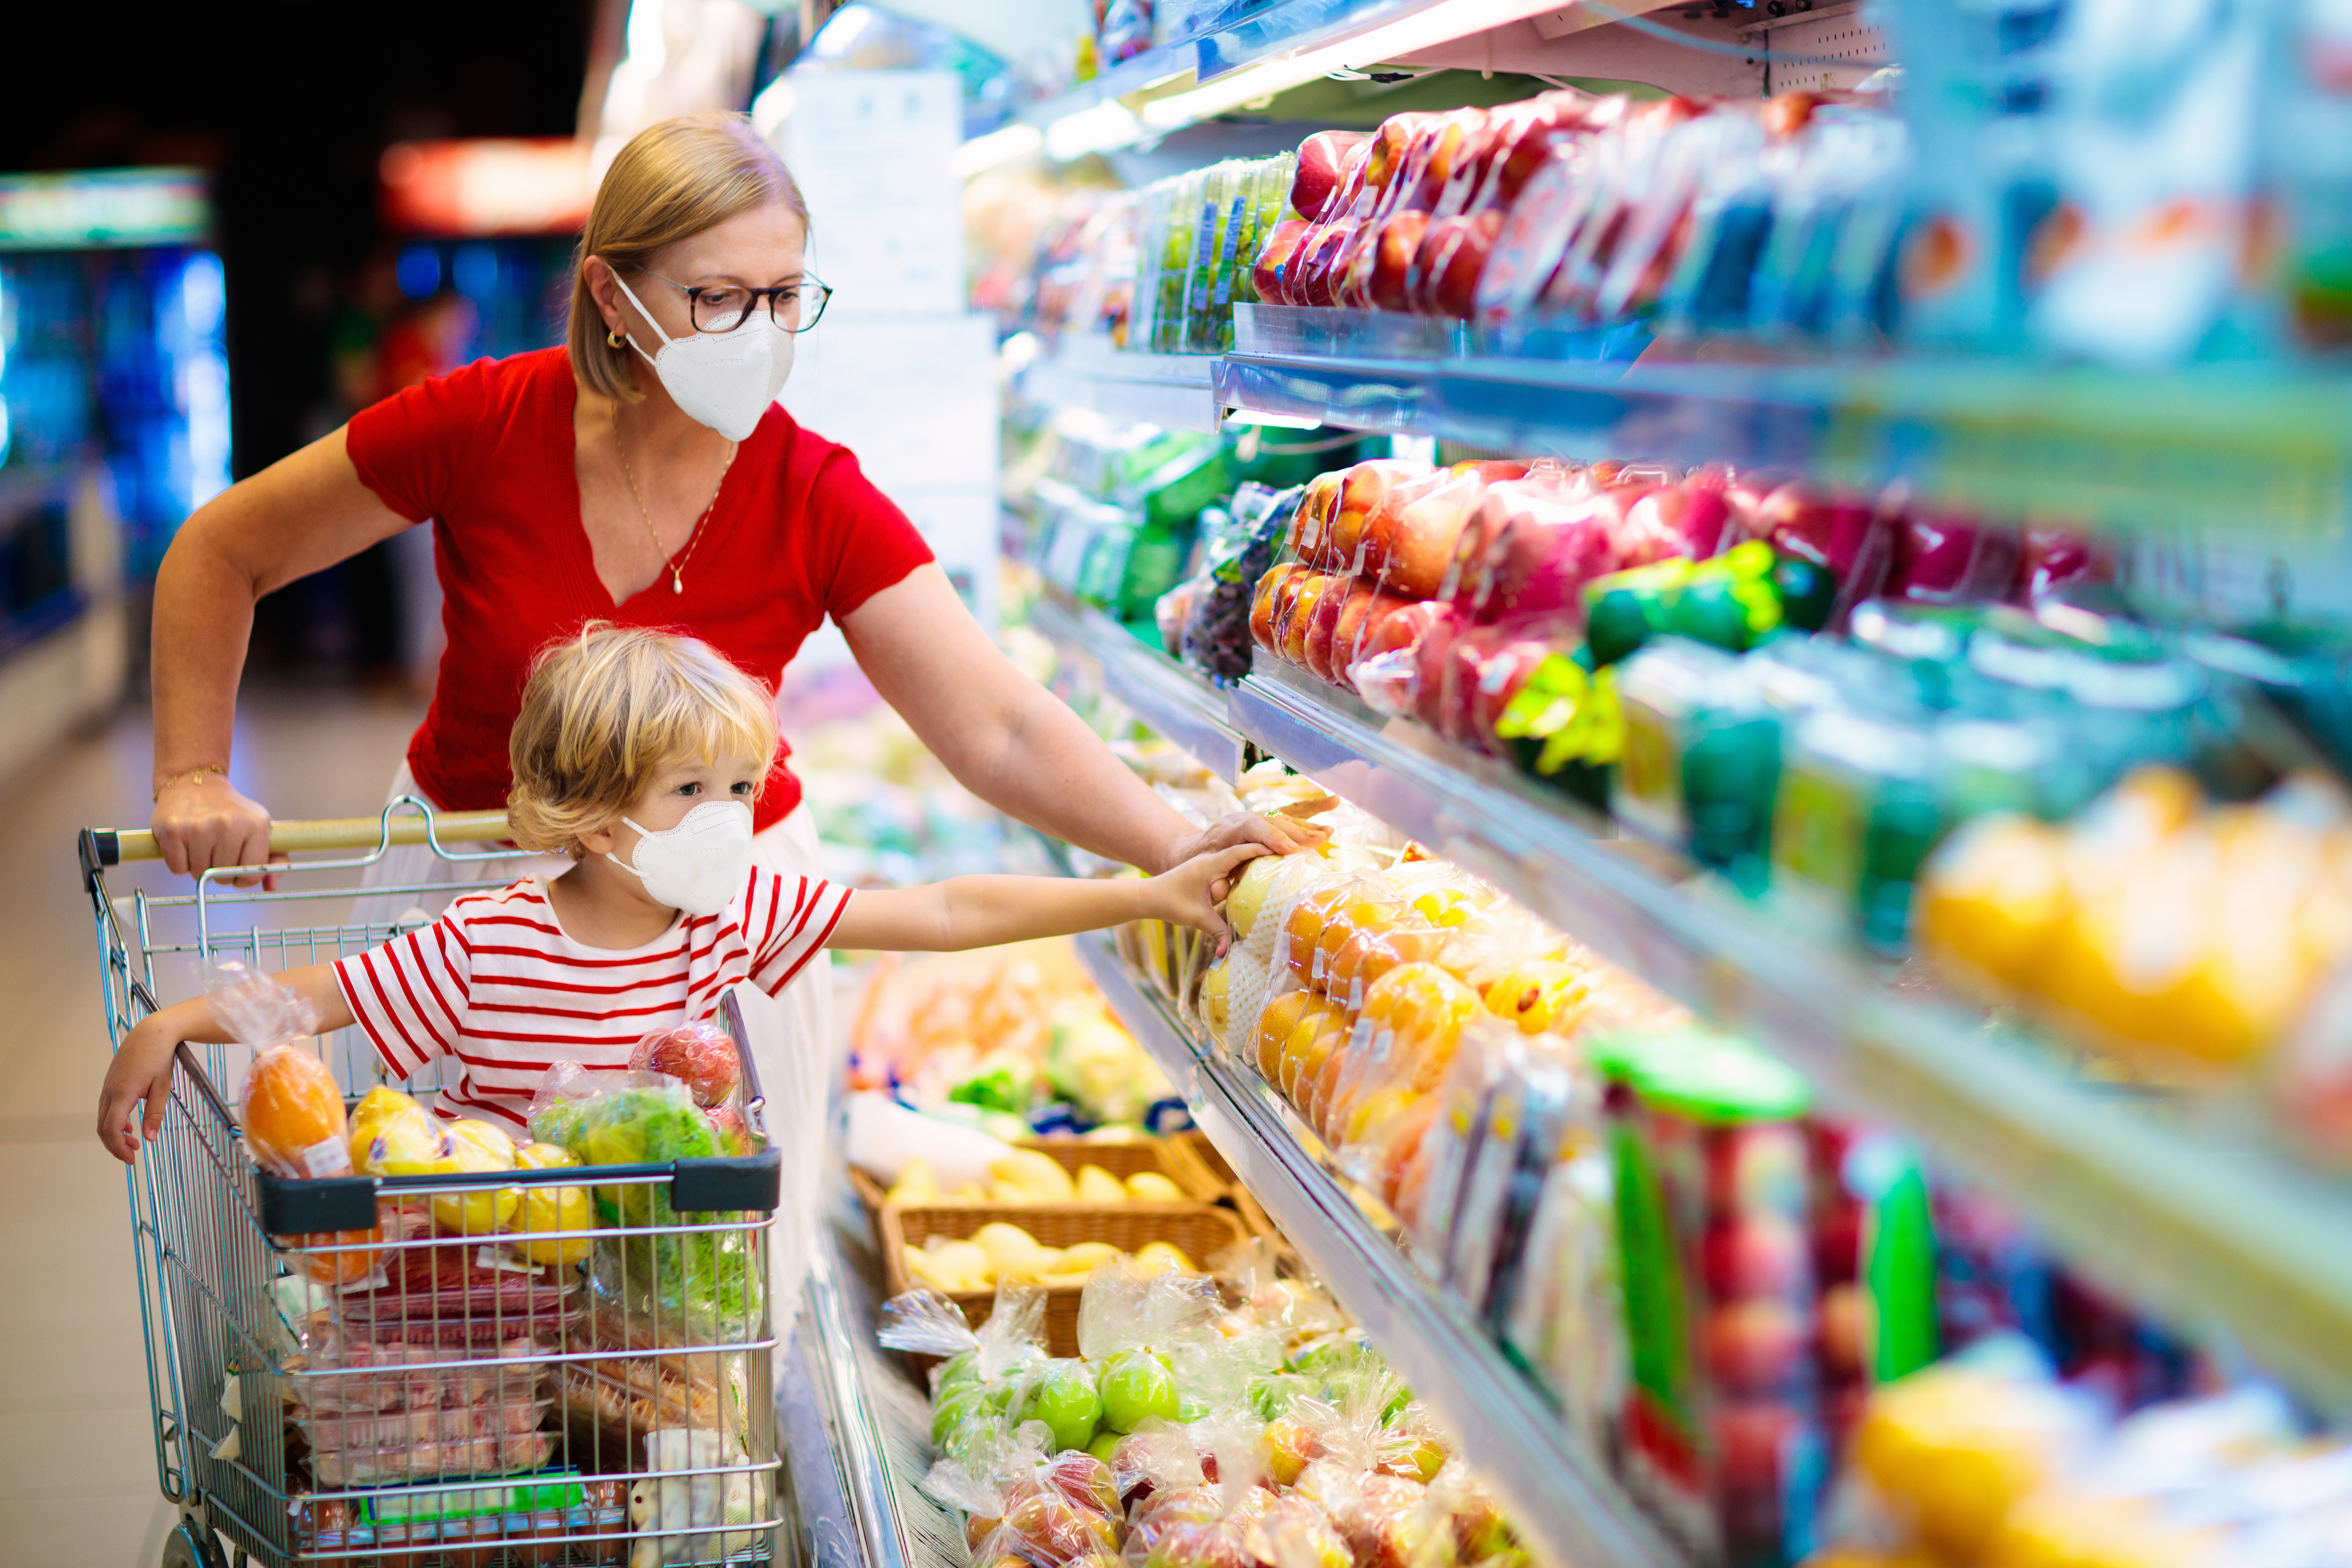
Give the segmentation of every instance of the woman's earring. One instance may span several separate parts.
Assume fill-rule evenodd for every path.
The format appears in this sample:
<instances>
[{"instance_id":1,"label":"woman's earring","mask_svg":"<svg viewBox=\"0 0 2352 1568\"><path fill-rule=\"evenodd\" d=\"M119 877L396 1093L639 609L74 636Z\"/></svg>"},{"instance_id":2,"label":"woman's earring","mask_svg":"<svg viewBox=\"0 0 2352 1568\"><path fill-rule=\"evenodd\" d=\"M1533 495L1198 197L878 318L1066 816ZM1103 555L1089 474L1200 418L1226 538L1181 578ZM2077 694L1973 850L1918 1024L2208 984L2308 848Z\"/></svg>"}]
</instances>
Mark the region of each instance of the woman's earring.
<instances>
[{"instance_id":1,"label":"woman's earring","mask_svg":"<svg viewBox=\"0 0 2352 1568\"><path fill-rule=\"evenodd\" d=\"M608 346L615 350L623 346L625 341L622 334L616 330L608 330L607 340Z\"/></svg>"}]
</instances>

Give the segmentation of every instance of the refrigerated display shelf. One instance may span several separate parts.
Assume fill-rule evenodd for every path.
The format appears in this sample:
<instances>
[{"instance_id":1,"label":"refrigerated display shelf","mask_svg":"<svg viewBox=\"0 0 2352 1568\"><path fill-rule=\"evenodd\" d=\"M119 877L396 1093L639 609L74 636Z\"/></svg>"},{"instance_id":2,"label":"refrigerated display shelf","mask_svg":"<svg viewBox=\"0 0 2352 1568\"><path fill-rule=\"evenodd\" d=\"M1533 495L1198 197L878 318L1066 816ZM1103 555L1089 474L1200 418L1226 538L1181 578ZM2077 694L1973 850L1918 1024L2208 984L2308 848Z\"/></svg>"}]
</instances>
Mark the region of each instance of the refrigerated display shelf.
<instances>
[{"instance_id":1,"label":"refrigerated display shelf","mask_svg":"<svg viewBox=\"0 0 2352 1568\"><path fill-rule=\"evenodd\" d=\"M881 1348L876 1338L879 1270L839 1225L819 1220L793 1355L805 1370L806 1389L789 1383L784 1392L785 1428L801 1502L810 1568L966 1568L968 1556L959 1519L917 1489L930 1462L929 1413L927 1394L901 1358ZM796 1397L815 1407L795 1422ZM833 1485L814 1484L826 1468Z\"/></svg>"},{"instance_id":2,"label":"refrigerated display shelf","mask_svg":"<svg viewBox=\"0 0 2352 1568\"><path fill-rule=\"evenodd\" d=\"M1558 1413L1452 1298L1431 1285L1306 1150L1264 1083L1193 1037L1159 994L1139 981L1105 935L1079 939L1079 954L1114 1009L1183 1095L1196 1121L1259 1204L1414 1391L1451 1426L1484 1479L1496 1490L1519 1533L1550 1568L1670 1568L1683 1560L1610 1478L1600 1458L1570 1438Z\"/></svg>"},{"instance_id":3,"label":"refrigerated display shelf","mask_svg":"<svg viewBox=\"0 0 2352 1568\"><path fill-rule=\"evenodd\" d=\"M1221 415L1211 380L1214 356L1133 353L1113 349L1107 338L1069 336L1049 355L1042 356L1024 369L1017 385L1019 395L1051 406L1087 408L1115 423L1154 425L1167 429L1213 432L1219 428Z\"/></svg>"},{"instance_id":4,"label":"refrigerated display shelf","mask_svg":"<svg viewBox=\"0 0 2352 1568\"><path fill-rule=\"evenodd\" d=\"M1832 1103L1909 1131L1965 1173L2007 1196L2092 1278L2184 1330L2231 1334L2264 1366L2326 1405L2352 1407L2352 1191L2273 1152L2253 1120L2145 1098L2073 1076L2051 1049L1950 1004L1897 996L1887 973L1642 842L1626 839L1502 764L1460 752L1411 721L1382 720L1339 693L1276 666L1221 692L1092 610L1061 607L1039 619L1042 633L1097 660L1108 692L1150 723L1156 712L1197 728L1217 722L1503 889L1612 962L1725 1026L1742 1030L1807 1074ZM1175 680L1192 683L1188 701L1169 695Z\"/></svg>"},{"instance_id":5,"label":"refrigerated display shelf","mask_svg":"<svg viewBox=\"0 0 2352 1568\"><path fill-rule=\"evenodd\" d=\"M1249 351L1255 340L1246 320L1236 320L1240 351L1214 363L1217 405L1369 431L1437 437L1515 454L1783 467L1860 485L1905 479L1938 501L2119 528L2195 527L2311 536L2341 527L2352 507L2352 386L2339 374L2222 366L2159 374L2008 363L1687 363L1481 356L1410 357Z\"/></svg>"}]
</instances>

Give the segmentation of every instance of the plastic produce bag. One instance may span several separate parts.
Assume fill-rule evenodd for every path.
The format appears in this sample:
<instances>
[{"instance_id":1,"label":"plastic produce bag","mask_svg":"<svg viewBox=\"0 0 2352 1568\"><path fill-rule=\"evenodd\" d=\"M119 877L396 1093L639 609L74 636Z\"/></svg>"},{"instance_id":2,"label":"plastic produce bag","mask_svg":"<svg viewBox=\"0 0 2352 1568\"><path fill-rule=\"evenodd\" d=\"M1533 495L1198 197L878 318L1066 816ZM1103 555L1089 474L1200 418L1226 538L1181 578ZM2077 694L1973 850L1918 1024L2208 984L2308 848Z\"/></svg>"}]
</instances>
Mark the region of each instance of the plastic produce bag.
<instances>
[{"instance_id":1,"label":"plastic produce bag","mask_svg":"<svg viewBox=\"0 0 2352 1568\"><path fill-rule=\"evenodd\" d=\"M277 1174L293 1179L349 1175L352 1169L345 1113L340 1086L310 1044L295 1044L315 1035L319 1018L308 1002L270 976L255 972L238 959L209 962L205 974L206 1001L215 1021L255 1056L240 1095L239 1118L247 1149L257 1163Z\"/></svg>"},{"instance_id":2,"label":"plastic produce bag","mask_svg":"<svg viewBox=\"0 0 2352 1568\"><path fill-rule=\"evenodd\" d=\"M708 1110L735 1103L740 1092L740 1068L735 1042L725 1027L709 1019L649 1032L634 1047L627 1064L630 1068L666 1075L687 1084L698 1105Z\"/></svg>"}]
</instances>

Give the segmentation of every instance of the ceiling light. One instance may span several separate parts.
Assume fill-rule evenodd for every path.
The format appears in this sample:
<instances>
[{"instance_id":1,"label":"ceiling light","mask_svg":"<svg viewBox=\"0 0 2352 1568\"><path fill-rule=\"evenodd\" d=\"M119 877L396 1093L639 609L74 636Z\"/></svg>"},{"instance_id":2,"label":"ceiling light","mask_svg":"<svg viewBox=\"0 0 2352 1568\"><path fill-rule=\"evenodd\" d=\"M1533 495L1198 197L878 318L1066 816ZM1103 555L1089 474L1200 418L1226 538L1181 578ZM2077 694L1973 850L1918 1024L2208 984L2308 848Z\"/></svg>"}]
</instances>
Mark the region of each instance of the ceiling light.
<instances>
[{"instance_id":1,"label":"ceiling light","mask_svg":"<svg viewBox=\"0 0 2352 1568\"><path fill-rule=\"evenodd\" d=\"M1318 79L1329 74L1408 56L1444 43L1558 8L1540 0L1440 0L1420 11L1338 42L1286 57L1259 62L1189 90L1152 101L1143 108L1143 117L1155 130L1169 130L1228 112L1247 103Z\"/></svg>"},{"instance_id":2,"label":"ceiling light","mask_svg":"<svg viewBox=\"0 0 2352 1568\"><path fill-rule=\"evenodd\" d=\"M968 178L987 169L1033 154L1044 144L1044 137L1034 126L1014 123L964 142L950 158L950 172L959 179Z\"/></svg>"},{"instance_id":3,"label":"ceiling light","mask_svg":"<svg viewBox=\"0 0 2352 1568\"><path fill-rule=\"evenodd\" d=\"M1145 125L1119 101L1109 100L1055 120L1044 132L1044 146L1047 155L1058 161L1069 161L1087 154L1130 145L1147 134Z\"/></svg>"}]
</instances>

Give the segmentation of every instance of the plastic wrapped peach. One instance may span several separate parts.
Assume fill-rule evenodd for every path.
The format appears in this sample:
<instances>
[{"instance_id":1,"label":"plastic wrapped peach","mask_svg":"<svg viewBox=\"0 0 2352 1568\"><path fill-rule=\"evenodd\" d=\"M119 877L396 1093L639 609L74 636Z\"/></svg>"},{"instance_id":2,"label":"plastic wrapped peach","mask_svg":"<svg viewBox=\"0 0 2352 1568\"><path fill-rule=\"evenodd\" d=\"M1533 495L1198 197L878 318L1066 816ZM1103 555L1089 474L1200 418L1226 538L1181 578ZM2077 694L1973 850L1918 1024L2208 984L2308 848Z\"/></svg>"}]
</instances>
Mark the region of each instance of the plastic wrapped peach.
<instances>
[{"instance_id":1,"label":"plastic wrapped peach","mask_svg":"<svg viewBox=\"0 0 2352 1568\"><path fill-rule=\"evenodd\" d=\"M1349 1037L1353 1024L1343 1009L1323 1003L1305 1016L1286 1042L1275 1080L1293 1103L1306 1109L1301 1098L1330 1062L1344 1056L1343 1047Z\"/></svg>"},{"instance_id":2,"label":"plastic wrapped peach","mask_svg":"<svg viewBox=\"0 0 2352 1568\"><path fill-rule=\"evenodd\" d=\"M1310 955L1308 972L1302 977L1316 991L1345 1001L1349 992L1344 984L1335 983L1336 959L1340 949L1357 937L1392 927L1408 911L1402 904L1383 901L1360 893L1342 899L1326 918Z\"/></svg>"},{"instance_id":3,"label":"plastic wrapped peach","mask_svg":"<svg viewBox=\"0 0 2352 1568\"><path fill-rule=\"evenodd\" d=\"M1594 980L1591 969L1573 960L1544 959L1517 966L1492 982L1484 992L1486 1009L1529 1035L1551 1032L1566 1035L1577 1029L1591 999Z\"/></svg>"},{"instance_id":4,"label":"plastic wrapped peach","mask_svg":"<svg viewBox=\"0 0 2352 1568\"><path fill-rule=\"evenodd\" d=\"M1482 1010L1479 994L1435 963L1407 963L1389 972L1368 987L1364 1014L1394 1031L1396 1070L1411 1073L1414 1084L1425 1091L1434 1088L1466 1024Z\"/></svg>"},{"instance_id":5,"label":"plastic wrapped peach","mask_svg":"<svg viewBox=\"0 0 2352 1568\"><path fill-rule=\"evenodd\" d=\"M1311 892L1301 898L1292 910L1277 944L1277 961L1286 963L1294 976L1304 984L1312 973L1313 956L1326 925L1356 889L1355 878Z\"/></svg>"},{"instance_id":6,"label":"plastic wrapped peach","mask_svg":"<svg viewBox=\"0 0 2352 1568\"><path fill-rule=\"evenodd\" d=\"M1259 1020L1250 1057L1271 1081L1276 1080L1277 1074L1267 1066L1279 1061L1282 1045L1310 1006L1318 1005L1318 1000L1305 991L1292 991L1267 999Z\"/></svg>"}]
</instances>

